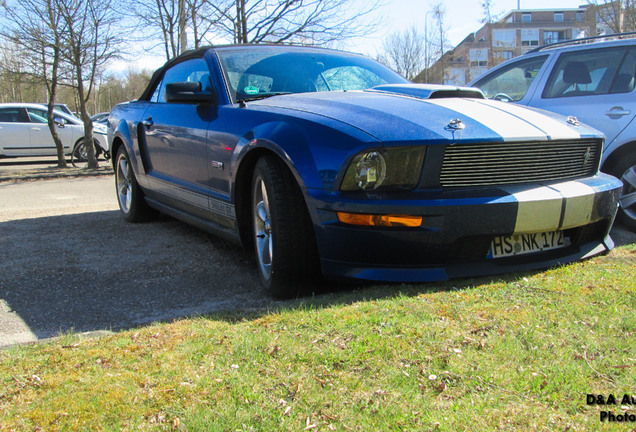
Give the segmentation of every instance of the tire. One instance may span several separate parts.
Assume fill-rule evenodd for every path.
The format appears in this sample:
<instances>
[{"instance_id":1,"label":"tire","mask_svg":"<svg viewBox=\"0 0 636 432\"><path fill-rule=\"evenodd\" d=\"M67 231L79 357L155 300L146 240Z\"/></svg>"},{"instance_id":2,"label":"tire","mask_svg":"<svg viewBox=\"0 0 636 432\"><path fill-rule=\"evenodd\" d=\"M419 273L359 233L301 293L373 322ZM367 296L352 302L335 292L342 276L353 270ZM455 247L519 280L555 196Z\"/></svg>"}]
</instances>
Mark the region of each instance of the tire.
<instances>
[{"instance_id":1,"label":"tire","mask_svg":"<svg viewBox=\"0 0 636 432\"><path fill-rule=\"evenodd\" d=\"M149 207L144 198L144 194L137 182L127 154L125 149L122 145L117 153L115 169L115 175L116 191L121 214L126 221L133 222L140 222L148 220L154 217L159 212Z\"/></svg>"},{"instance_id":2,"label":"tire","mask_svg":"<svg viewBox=\"0 0 636 432\"><path fill-rule=\"evenodd\" d=\"M82 168L86 167L88 162L87 153L86 147L82 138L75 144L71 153L71 164L76 167L80 167Z\"/></svg>"},{"instance_id":3,"label":"tire","mask_svg":"<svg viewBox=\"0 0 636 432\"><path fill-rule=\"evenodd\" d=\"M84 139L80 139L74 146L71 155L71 164L76 167L85 168L88 163L87 151L86 147L84 143ZM95 158L98 159L102 151L99 145L95 142L94 146L95 152Z\"/></svg>"},{"instance_id":4,"label":"tire","mask_svg":"<svg viewBox=\"0 0 636 432\"><path fill-rule=\"evenodd\" d=\"M270 294L276 297L288 298L306 294L320 276L317 248L311 220L300 189L290 171L277 157L267 155L258 160L253 173L251 206L252 212L252 230L258 269L261 280Z\"/></svg>"},{"instance_id":5,"label":"tire","mask_svg":"<svg viewBox=\"0 0 636 432\"><path fill-rule=\"evenodd\" d=\"M636 154L632 153L620 161L612 171L612 175L620 179L623 183L623 187L620 196L620 205L617 218L619 222L632 231L636 231Z\"/></svg>"}]
</instances>

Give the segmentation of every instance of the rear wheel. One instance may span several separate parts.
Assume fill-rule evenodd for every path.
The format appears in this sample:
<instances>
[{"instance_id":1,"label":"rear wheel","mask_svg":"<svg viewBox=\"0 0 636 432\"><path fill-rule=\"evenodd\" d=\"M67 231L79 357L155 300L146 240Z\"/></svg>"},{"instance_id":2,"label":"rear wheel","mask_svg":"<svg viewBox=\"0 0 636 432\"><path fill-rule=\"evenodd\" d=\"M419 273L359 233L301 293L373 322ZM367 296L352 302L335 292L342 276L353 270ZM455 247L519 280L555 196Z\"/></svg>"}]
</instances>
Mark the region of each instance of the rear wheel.
<instances>
[{"instance_id":1,"label":"rear wheel","mask_svg":"<svg viewBox=\"0 0 636 432\"><path fill-rule=\"evenodd\" d=\"M632 154L620 161L613 171L613 175L619 178L623 183L623 188L620 197L620 205L618 215L618 220L624 225L632 231L636 231L636 154Z\"/></svg>"},{"instance_id":2,"label":"rear wheel","mask_svg":"<svg viewBox=\"0 0 636 432\"><path fill-rule=\"evenodd\" d=\"M264 156L256 163L252 184L252 213L254 244L260 278L272 295L279 297L292 297L306 293L318 276L318 259L315 239L310 217L301 192L294 178L282 161L273 156Z\"/></svg>"},{"instance_id":3,"label":"rear wheel","mask_svg":"<svg viewBox=\"0 0 636 432\"><path fill-rule=\"evenodd\" d=\"M88 161L87 150L84 139L81 139L75 144L71 153L71 164L76 167L84 168L88 165ZM101 153L101 148L96 142L94 146L95 150L95 158L98 159Z\"/></svg>"},{"instance_id":4,"label":"rear wheel","mask_svg":"<svg viewBox=\"0 0 636 432\"><path fill-rule=\"evenodd\" d=\"M87 166L88 159L86 146L83 139L75 144L73 149L71 153L71 162L73 166L83 168Z\"/></svg>"},{"instance_id":5,"label":"rear wheel","mask_svg":"<svg viewBox=\"0 0 636 432\"><path fill-rule=\"evenodd\" d=\"M117 151L115 174L115 178L118 201L120 209L124 219L130 222L139 222L150 219L157 214L157 211L148 206L144 198L143 192L137 182L127 154L123 146Z\"/></svg>"}]
</instances>

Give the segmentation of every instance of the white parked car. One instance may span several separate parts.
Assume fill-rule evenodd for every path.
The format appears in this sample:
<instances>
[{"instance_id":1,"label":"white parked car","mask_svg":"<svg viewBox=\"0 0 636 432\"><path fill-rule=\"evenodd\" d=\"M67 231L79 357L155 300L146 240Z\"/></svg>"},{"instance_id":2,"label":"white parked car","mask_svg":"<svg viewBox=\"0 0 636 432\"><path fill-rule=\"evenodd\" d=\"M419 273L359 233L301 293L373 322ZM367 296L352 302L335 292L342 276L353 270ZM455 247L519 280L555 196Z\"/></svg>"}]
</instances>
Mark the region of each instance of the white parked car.
<instances>
[{"instance_id":1,"label":"white parked car","mask_svg":"<svg viewBox=\"0 0 636 432\"><path fill-rule=\"evenodd\" d=\"M0 157L7 156L13 157L22 156L53 156L57 154L56 147L48 127L47 114L47 109L40 104L20 103L1 103L0 108ZM65 154L69 155L74 151L79 153L83 151L84 127L81 120L67 114L54 110L54 118L59 136L62 141ZM108 155L108 149L106 133L106 127L102 125L94 125L94 132L93 136L95 143L96 155Z\"/></svg>"},{"instance_id":2,"label":"white parked car","mask_svg":"<svg viewBox=\"0 0 636 432\"><path fill-rule=\"evenodd\" d=\"M605 134L606 139L603 151L601 170L620 178L624 184L620 199L619 216L625 225L636 232L636 120L636 33L602 36L561 42L541 47L493 68L469 84L481 89L488 98L521 104L547 110L572 117L571 122L581 121L596 128Z\"/></svg>"}]
</instances>

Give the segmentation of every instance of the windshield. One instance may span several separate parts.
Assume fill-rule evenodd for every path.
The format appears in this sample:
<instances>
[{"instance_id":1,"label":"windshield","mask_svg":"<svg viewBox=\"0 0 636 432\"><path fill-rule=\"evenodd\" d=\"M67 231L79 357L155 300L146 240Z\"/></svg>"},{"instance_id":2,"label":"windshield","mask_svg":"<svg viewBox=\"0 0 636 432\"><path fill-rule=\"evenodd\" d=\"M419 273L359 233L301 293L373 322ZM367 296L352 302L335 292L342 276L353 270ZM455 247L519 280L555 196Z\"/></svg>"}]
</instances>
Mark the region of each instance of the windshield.
<instances>
[{"instance_id":1,"label":"windshield","mask_svg":"<svg viewBox=\"0 0 636 432\"><path fill-rule=\"evenodd\" d=\"M362 56L335 51L296 48L292 47L267 47L257 48L252 46L217 50L232 101L256 99L279 94L327 91L362 90L384 84L402 84L410 82L388 68L369 58Z\"/></svg>"}]
</instances>

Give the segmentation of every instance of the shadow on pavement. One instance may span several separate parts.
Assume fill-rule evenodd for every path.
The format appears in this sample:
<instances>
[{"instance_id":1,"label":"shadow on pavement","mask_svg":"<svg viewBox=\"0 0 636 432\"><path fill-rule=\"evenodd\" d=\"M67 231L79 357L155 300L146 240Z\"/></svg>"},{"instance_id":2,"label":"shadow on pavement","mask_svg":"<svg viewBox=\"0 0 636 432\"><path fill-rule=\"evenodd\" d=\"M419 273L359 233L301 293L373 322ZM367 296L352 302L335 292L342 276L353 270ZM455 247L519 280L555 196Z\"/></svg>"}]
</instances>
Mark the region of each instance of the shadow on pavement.
<instances>
[{"instance_id":1,"label":"shadow on pavement","mask_svg":"<svg viewBox=\"0 0 636 432\"><path fill-rule=\"evenodd\" d=\"M252 257L241 249L173 219L164 218L148 224L132 224L124 222L117 211L110 211L4 222L0 225L0 302L6 302L11 314L16 314L38 339L50 337L69 331L81 332L132 327L146 323L239 308L262 307L275 302L262 291Z\"/></svg>"}]
</instances>

